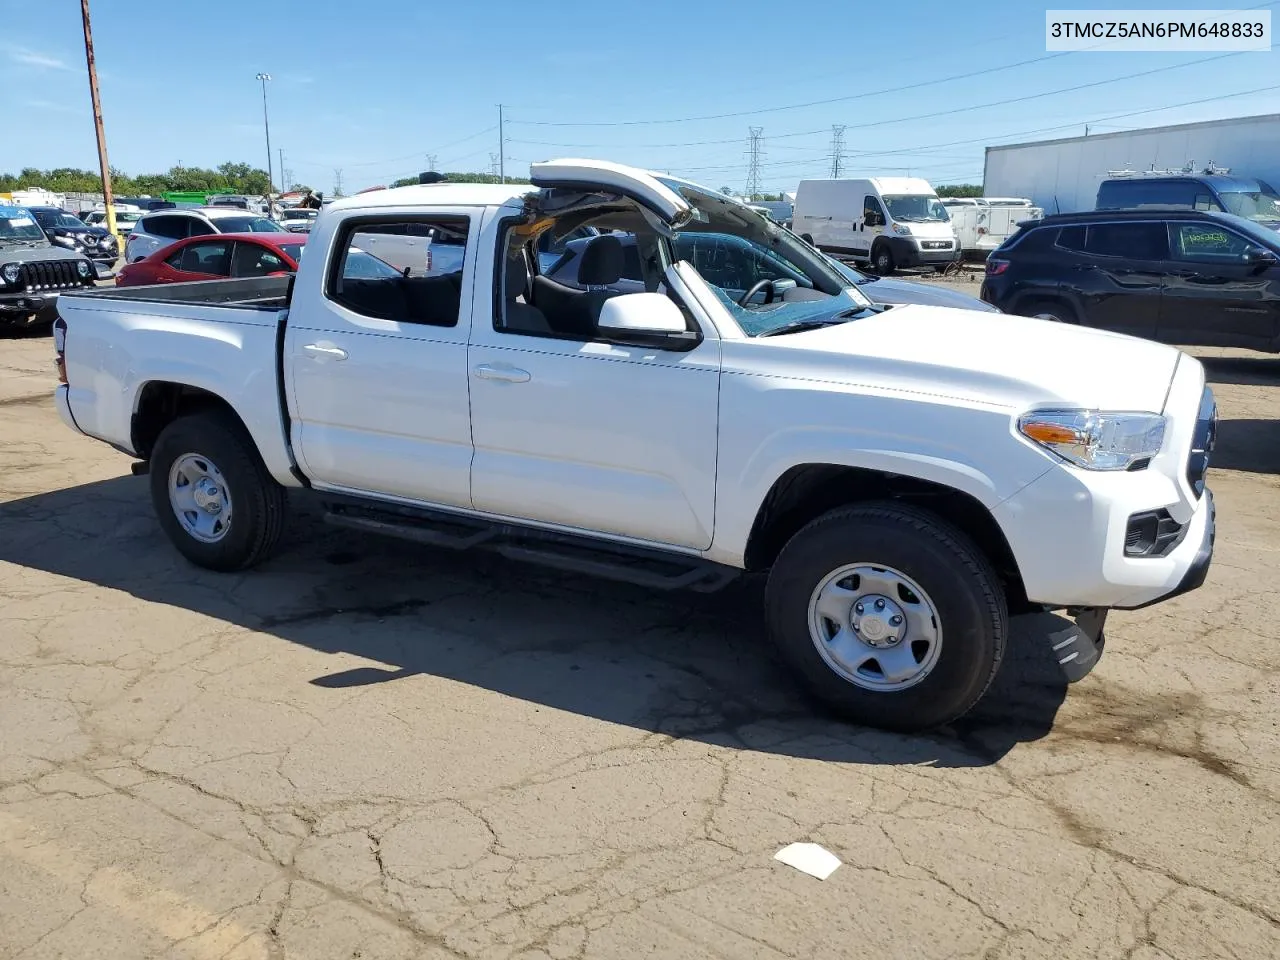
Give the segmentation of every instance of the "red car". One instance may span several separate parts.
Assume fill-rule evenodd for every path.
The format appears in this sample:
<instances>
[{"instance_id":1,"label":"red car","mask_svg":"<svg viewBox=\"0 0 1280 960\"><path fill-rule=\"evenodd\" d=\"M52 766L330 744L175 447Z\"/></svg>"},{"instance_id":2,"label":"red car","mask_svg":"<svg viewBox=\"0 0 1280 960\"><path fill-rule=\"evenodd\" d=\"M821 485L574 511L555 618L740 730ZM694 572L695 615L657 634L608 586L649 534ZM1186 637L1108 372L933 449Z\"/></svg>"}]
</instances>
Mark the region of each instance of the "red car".
<instances>
[{"instance_id":1,"label":"red car","mask_svg":"<svg viewBox=\"0 0 1280 960\"><path fill-rule=\"evenodd\" d=\"M232 277L259 277L296 271L307 234L282 233L231 233L190 237L179 241L121 269L116 278L116 286L129 286L218 279Z\"/></svg>"}]
</instances>

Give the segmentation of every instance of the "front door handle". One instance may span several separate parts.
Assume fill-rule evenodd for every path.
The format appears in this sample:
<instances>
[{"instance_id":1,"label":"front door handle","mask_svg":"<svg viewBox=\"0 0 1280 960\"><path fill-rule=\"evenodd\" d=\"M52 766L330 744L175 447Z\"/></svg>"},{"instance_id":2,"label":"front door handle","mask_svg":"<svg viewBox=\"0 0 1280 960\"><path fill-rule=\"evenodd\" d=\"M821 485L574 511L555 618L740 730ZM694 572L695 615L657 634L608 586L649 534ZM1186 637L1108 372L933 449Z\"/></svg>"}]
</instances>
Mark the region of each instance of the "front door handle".
<instances>
[{"instance_id":1,"label":"front door handle","mask_svg":"<svg viewBox=\"0 0 1280 960\"><path fill-rule=\"evenodd\" d=\"M316 343L303 345L303 350L314 357L324 357L338 361L348 359L348 352L344 349L330 344Z\"/></svg>"},{"instance_id":2,"label":"front door handle","mask_svg":"<svg viewBox=\"0 0 1280 960\"><path fill-rule=\"evenodd\" d=\"M483 364L474 368L474 374L477 378L504 382L519 383L527 382L532 378L528 371L513 367Z\"/></svg>"}]
</instances>

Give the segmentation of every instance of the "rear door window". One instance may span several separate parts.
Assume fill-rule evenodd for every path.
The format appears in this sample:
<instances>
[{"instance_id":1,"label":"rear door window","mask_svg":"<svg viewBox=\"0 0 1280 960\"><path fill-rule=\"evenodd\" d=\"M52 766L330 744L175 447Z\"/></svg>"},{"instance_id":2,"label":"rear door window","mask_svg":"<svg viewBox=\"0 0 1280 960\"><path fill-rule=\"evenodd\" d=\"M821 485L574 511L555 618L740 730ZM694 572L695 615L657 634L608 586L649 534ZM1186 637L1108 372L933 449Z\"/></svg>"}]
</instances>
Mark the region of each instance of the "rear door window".
<instances>
[{"instance_id":1,"label":"rear door window","mask_svg":"<svg viewBox=\"0 0 1280 960\"><path fill-rule=\"evenodd\" d=\"M1144 260L1162 260L1166 258L1167 246L1164 224L1157 222L1126 223L1091 224L1087 230L1085 251L1094 256Z\"/></svg>"},{"instance_id":2,"label":"rear door window","mask_svg":"<svg viewBox=\"0 0 1280 960\"><path fill-rule=\"evenodd\" d=\"M366 220L346 226L336 238L335 247L344 253L334 261L327 291L329 299L358 314L373 318L451 328L458 324L464 263L471 219L462 215L419 218L388 217L384 220Z\"/></svg>"},{"instance_id":3,"label":"rear door window","mask_svg":"<svg viewBox=\"0 0 1280 960\"><path fill-rule=\"evenodd\" d=\"M236 242L231 265L232 277L261 277L291 269L287 263L276 253L264 247L248 242Z\"/></svg>"},{"instance_id":4,"label":"rear door window","mask_svg":"<svg viewBox=\"0 0 1280 960\"><path fill-rule=\"evenodd\" d=\"M166 264L179 271L205 274L224 277L228 276L231 243L224 241L209 241L189 244L165 259Z\"/></svg>"},{"instance_id":5,"label":"rear door window","mask_svg":"<svg viewBox=\"0 0 1280 960\"><path fill-rule=\"evenodd\" d=\"M170 239L181 239L187 237L187 217L172 215L159 215L145 218L140 224L142 232L155 236Z\"/></svg>"}]
</instances>

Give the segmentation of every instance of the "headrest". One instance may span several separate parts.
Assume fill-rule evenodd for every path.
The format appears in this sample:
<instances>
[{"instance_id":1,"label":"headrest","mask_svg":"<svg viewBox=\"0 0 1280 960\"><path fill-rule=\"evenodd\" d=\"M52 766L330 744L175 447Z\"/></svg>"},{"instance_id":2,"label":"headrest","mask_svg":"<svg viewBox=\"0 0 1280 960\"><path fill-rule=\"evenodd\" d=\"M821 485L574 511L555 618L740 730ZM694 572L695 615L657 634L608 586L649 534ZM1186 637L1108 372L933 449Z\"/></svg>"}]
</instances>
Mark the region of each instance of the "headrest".
<instances>
[{"instance_id":1,"label":"headrest","mask_svg":"<svg viewBox=\"0 0 1280 960\"><path fill-rule=\"evenodd\" d=\"M601 235L590 240L585 247L578 273L578 282L585 286L603 286L615 283L621 278L624 262L622 242L614 235Z\"/></svg>"}]
</instances>

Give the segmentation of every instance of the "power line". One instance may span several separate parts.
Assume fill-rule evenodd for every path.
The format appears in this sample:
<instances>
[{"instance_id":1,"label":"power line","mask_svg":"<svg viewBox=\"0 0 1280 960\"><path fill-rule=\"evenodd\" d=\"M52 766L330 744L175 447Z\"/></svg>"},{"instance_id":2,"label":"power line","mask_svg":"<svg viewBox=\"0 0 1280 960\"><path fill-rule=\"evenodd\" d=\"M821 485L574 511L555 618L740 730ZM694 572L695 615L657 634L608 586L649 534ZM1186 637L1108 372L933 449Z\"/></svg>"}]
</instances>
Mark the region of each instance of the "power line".
<instances>
[{"instance_id":1,"label":"power line","mask_svg":"<svg viewBox=\"0 0 1280 960\"><path fill-rule=\"evenodd\" d=\"M617 121L587 121L577 122L520 120L511 122L537 126L566 127L598 127L656 125L735 118L826 105L894 93L976 77L1058 58L1078 51L1061 51L1036 58L932 80L928 80L872 92L855 94L766 108L678 118Z\"/></svg>"},{"instance_id":2,"label":"power line","mask_svg":"<svg viewBox=\"0 0 1280 960\"><path fill-rule=\"evenodd\" d=\"M884 120L846 126L847 129L866 129L923 119L932 119L966 113L970 111L1025 102L1143 77L1229 58L1248 51L1242 51L1211 56L1181 63L1163 66L1103 80L1098 80L1042 92L907 117L897 117ZM829 127L771 135L768 139L773 140L810 136L826 132ZM733 139L664 144L660 146L671 148L737 142ZM634 149L660 145L608 145L594 145L613 149ZM574 146L593 146L588 144L559 144L543 141L539 145ZM878 91L876 95L894 91ZM971 142L981 142L984 138L979 138ZM1155 109L1170 109L1170 106Z\"/></svg>"},{"instance_id":3,"label":"power line","mask_svg":"<svg viewBox=\"0 0 1280 960\"><path fill-rule=\"evenodd\" d=\"M734 118L827 105L906 91L990 74L1056 59L1063 56L1105 46L1104 42L1078 51L1061 51L1030 59L937 79L920 81L896 87L767 108L677 118L616 121L511 121L534 126L565 127L603 127L660 125ZM1121 80L1238 55L1249 51L1239 51L1170 66L1115 79ZM1278 0L1268 0L1244 9L1259 9L1275 5ZM1100 81L1072 89L1082 89L1091 86L1114 81Z\"/></svg>"}]
</instances>

